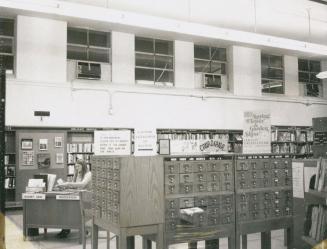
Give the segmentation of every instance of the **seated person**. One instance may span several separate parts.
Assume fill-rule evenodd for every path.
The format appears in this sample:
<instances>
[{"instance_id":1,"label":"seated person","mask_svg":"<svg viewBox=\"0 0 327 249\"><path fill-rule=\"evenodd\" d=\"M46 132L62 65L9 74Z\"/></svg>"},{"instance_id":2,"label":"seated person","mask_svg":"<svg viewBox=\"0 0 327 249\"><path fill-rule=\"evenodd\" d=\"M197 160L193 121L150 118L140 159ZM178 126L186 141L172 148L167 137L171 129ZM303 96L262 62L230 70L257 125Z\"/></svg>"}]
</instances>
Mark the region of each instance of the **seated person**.
<instances>
[{"instance_id":1,"label":"seated person","mask_svg":"<svg viewBox=\"0 0 327 249\"><path fill-rule=\"evenodd\" d=\"M75 169L74 173L73 180L72 182L66 182L56 185L61 189L67 188L71 188L84 189L91 190L91 184L92 176L91 172L88 168L87 165L84 160L80 159L78 159L75 164ZM70 229L62 229L62 230L57 236L61 238L66 238L69 233L70 233Z\"/></svg>"}]
</instances>

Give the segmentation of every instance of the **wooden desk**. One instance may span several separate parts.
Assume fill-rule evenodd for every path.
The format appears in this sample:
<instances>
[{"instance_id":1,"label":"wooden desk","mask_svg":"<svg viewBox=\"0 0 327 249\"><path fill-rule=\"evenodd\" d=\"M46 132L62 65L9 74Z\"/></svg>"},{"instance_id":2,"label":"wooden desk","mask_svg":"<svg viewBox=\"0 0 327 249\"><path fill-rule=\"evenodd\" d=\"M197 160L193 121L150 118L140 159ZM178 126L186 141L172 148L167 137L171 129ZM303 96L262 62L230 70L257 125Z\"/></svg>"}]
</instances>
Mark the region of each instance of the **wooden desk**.
<instances>
[{"instance_id":1,"label":"wooden desk","mask_svg":"<svg viewBox=\"0 0 327 249\"><path fill-rule=\"evenodd\" d=\"M79 239L79 243L81 243L81 220L80 203L79 199L75 200L57 200L56 197L57 194L53 193L46 193L46 197L45 200L23 199L23 234L25 239L27 235L27 230L30 228L47 228L70 229L78 229L80 234Z\"/></svg>"}]
</instances>

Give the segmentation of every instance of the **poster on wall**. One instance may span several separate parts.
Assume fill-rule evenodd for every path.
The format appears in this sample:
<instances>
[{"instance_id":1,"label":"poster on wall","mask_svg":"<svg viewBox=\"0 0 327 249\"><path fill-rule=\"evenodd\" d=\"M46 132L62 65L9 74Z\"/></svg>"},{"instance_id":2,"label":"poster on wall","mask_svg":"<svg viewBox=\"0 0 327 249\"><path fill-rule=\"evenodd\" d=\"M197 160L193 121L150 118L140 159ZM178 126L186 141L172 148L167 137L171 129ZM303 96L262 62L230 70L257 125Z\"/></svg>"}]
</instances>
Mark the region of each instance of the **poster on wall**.
<instances>
[{"instance_id":1,"label":"poster on wall","mask_svg":"<svg viewBox=\"0 0 327 249\"><path fill-rule=\"evenodd\" d=\"M49 168L50 166L50 154L46 153L47 154L37 154L37 164L39 169Z\"/></svg>"},{"instance_id":2,"label":"poster on wall","mask_svg":"<svg viewBox=\"0 0 327 249\"><path fill-rule=\"evenodd\" d=\"M105 131L95 131L94 134L94 154L97 155L130 155L131 153L131 131L129 130L107 130Z\"/></svg>"},{"instance_id":3,"label":"poster on wall","mask_svg":"<svg viewBox=\"0 0 327 249\"><path fill-rule=\"evenodd\" d=\"M170 154L173 155L187 155L198 154L202 155L211 154L224 154L228 153L228 141L229 137L228 134L216 134L213 138L209 139L193 139L171 140L170 143Z\"/></svg>"},{"instance_id":4,"label":"poster on wall","mask_svg":"<svg viewBox=\"0 0 327 249\"><path fill-rule=\"evenodd\" d=\"M39 150L44 151L48 150L48 139L39 139Z\"/></svg>"},{"instance_id":5,"label":"poster on wall","mask_svg":"<svg viewBox=\"0 0 327 249\"><path fill-rule=\"evenodd\" d=\"M261 111L248 111L244 112L244 118L243 141L243 153L247 154L256 153L271 153L271 116L269 111L263 110Z\"/></svg>"},{"instance_id":6,"label":"poster on wall","mask_svg":"<svg viewBox=\"0 0 327 249\"><path fill-rule=\"evenodd\" d=\"M61 148L63 143L63 138L61 137L55 137L55 147L57 148Z\"/></svg>"},{"instance_id":7,"label":"poster on wall","mask_svg":"<svg viewBox=\"0 0 327 249\"><path fill-rule=\"evenodd\" d=\"M25 166L33 166L34 164L34 151L22 151L22 165Z\"/></svg>"},{"instance_id":8,"label":"poster on wall","mask_svg":"<svg viewBox=\"0 0 327 249\"><path fill-rule=\"evenodd\" d=\"M137 156L149 156L156 155L157 153L157 136L156 129L135 129L134 132L134 155Z\"/></svg>"}]
</instances>

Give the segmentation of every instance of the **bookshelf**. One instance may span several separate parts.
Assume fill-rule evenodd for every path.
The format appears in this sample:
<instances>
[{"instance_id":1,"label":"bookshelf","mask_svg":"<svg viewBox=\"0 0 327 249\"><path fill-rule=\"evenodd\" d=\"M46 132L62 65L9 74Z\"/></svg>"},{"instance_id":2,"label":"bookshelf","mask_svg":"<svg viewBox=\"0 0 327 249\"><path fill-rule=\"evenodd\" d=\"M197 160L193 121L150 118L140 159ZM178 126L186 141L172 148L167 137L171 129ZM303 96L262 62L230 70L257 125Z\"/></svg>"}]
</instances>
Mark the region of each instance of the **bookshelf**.
<instances>
[{"instance_id":1,"label":"bookshelf","mask_svg":"<svg viewBox=\"0 0 327 249\"><path fill-rule=\"evenodd\" d=\"M15 144L16 138L15 131L6 131L5 134L5 155L4 162L5 182L6 208L12 208L21 206L16 201L15 194L16 196L16 142Z\"/></svg>"},{"instance_id":2,"label":"bookshelf","mask_svg":"<svg viewBox=\"0 0 327 249\"><path fill-rule=\"evenodd\" d=\"M92 131L68 131L67 136L67 180L72 180L72 179L74 172L74 166L77 160L79 159L83 159L87 164L89 169L91 170L91 157L94 153L93 152L93 148L94 132Z\"/></svg>"},{"instance_id":3,"label":"bookshelf","mask_svg":"<svg viewBox=\"0 0 327 249\"><path fill-rule=\"evenodd\" d=\"M312 146L313 144L313 131L311 127L301 126L271 126L271 152L275 154L290 154L298 158L309 158L313 156Z\"/></svg>"}]
</instances>

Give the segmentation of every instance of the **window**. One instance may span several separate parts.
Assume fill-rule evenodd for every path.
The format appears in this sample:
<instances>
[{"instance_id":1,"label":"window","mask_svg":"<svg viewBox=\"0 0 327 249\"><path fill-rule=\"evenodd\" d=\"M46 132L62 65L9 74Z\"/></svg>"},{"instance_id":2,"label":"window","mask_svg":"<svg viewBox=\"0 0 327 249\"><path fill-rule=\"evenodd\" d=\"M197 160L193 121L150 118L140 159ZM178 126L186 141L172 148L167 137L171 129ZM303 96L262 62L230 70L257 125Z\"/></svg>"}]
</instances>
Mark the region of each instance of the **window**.
<instances>
[{"instance_id":1,"label":"window","mask_svg":"<svg viewBox=\"0 0 327 249\"><path fill-rule=\"evenodd\" d=\"M2 58L2 62L6 69L6 72L9 73L13 74L14 70L14 20L10 19L0 18L0 55Z\"/></svg>"},{"instance_id":2,"label":"window","mask_svg":"<svg viewBox=\"0 0 327 249\"><path fill-rule=\"evenodd\" d=\"M110 32L104 32L91 30L75 28L68 28L67 35L67 59L77 60L97 62L110 63L110 49L111 45L110 40Z\"/></svg>"},{"instance_id":3,"label":"window","mask_svg":"<svg viewBox=\"0 0 327 249\"><path fill-rule=\"evenodd\" d=\"M203 76L201 80L204 87L222 88L223 81L226 81L226 48L220 48L204 46L194 45L194 61L195 73L201 73Z\"/></svg>"},{"instance_id":4,"label":"window","mask_svg":"<svg viewBox=\"0 0 327 249\"><path fill-rule=\"evenodd\" d=\"M169 41L147 38L135 37L135 79L137 83L150 84L170 86L174 86L174 69L173 42Z\"/></svg>"},{"instance_id":5,"label":"window","mask_svg":"<svg viewBox=\"0 0 327 249\"><path fill-rule=\"evenodd\" d=\"M303 59L299 59L298 62L298 70L299 82L303 84L304 95L307 96L317 97L321 96L322 92L322 81L315 76L321 71L320 61L315 61Z\"/></svg>"},{"instance_id":6,"label":"window","mask_svg":"<svg viewBox=\"0 0 327 249\"><path fill-rule=\"evenodd\" d=\"M262 92L267 93L272 93L283 94L284 92L284 78L283 57L281 56L271 55L265 54L261 54L261 65L262 87Z\"/></svg>"}]
</instances>

